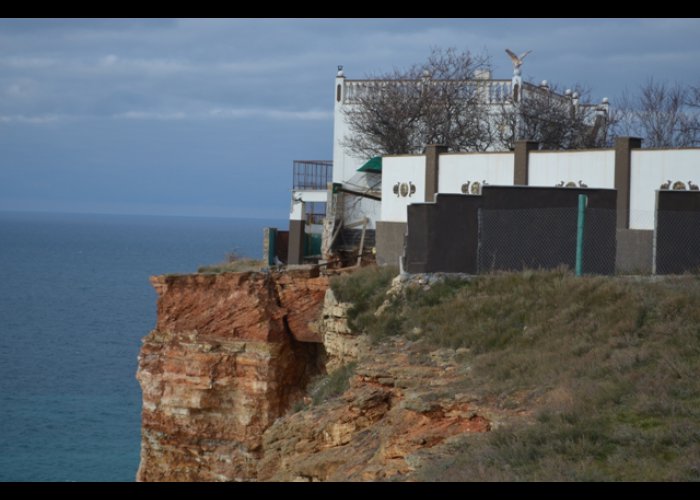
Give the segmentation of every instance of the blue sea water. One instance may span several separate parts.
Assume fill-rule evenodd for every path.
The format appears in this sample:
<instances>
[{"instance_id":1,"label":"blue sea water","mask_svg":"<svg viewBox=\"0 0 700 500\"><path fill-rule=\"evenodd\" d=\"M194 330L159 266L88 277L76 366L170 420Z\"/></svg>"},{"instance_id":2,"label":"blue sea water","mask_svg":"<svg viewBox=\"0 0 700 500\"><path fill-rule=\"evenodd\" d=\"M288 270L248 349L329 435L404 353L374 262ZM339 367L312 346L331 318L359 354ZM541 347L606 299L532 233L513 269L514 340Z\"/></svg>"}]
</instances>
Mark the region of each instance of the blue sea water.
<instances>
[{"instance_id":1,"label":"blue sea water","mask_svg":"<svg viewBox=\"0 0 700 500\"><path fill-rule=\"evenodd\" d=\"M256 257L260 256L263 226L283 227L287 222L280 220L20 213L0 212L0 481L133 481L139 464L141 393L135 377L140 339L154 327L156 318L156 294L148 280L150 274L195 272L198 266L222 261L229 251Z\"/></svg>"}]
</instances>

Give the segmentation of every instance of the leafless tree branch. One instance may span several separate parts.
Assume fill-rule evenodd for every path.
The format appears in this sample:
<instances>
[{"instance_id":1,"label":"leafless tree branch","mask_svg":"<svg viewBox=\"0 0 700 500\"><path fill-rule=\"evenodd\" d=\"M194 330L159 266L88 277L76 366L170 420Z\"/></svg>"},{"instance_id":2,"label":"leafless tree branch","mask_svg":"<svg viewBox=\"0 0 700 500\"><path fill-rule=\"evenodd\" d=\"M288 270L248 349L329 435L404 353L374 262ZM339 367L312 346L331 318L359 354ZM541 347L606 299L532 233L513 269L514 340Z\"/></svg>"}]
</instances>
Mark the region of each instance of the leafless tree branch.
<instances>
[{"instance_id":1,"label":"leafless tree branch","mask_svg":"<svg viewBox=\"0 0 700 500\"><path fill-rule=\"evenodd\" d=\"M667 147L687 147L700 145L700 87L684 86L677 84L660 83L651 79L639 88L638 94L634 95L628 91L623 94L619 107L620 121L616 131L620 134L642 137L644 147L656 148Z\"/></svg>"}]
</instances>

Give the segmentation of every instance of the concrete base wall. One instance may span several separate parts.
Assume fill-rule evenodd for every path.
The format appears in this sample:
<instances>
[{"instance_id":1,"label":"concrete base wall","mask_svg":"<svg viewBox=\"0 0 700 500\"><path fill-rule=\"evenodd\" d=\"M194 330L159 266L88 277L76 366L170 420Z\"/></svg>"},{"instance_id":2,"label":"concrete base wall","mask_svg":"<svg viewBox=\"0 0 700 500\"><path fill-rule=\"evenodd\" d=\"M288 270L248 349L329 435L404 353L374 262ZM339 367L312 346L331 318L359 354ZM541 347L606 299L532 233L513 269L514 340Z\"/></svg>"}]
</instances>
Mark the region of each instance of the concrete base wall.
<instances>
[{"instance_id":1,"label":"concrete base wall","mask_svg":"<svg viewBox=\"0 0 700 500\"><path fill-rule=\"evenodd\" d=\"M680 274L686 272L697 272L700 268L700 191L660 191L657 194L656 206L657 210L656 222L655 259L654 274Z\"/></svg>"},{"instance_id":2,"label":"concrete base wall","mask_svg":"<svg viewBox=\"0 0 700 500\"><path fill-rule=\"evenodd\" d=\"M653 252L653 230L646 230L617 229L616 273L635 274L648 274L652 272Z\"/></svg>"},{"instance_id":3,"label":"concrete base wall","mask_svg":"<svg viewBox=\"0 0 700 500\"><path fill-rule=\"evenodd\" d=\"M301 220L290 220L289 223L288 250L288 264L295 265L303 264L305 236L305 221Z\"/></svg>"},{"instance_id":4,"label":"concrete base wall","mask_svg":"<svg viewBox=\"0 0 700 500\"><path fill-rule=\"evenodd\" d=\"M405 270L410 273L449 272L475 274L477 270L478 232L478 209L481 202L480 197L457 194L438 194L436 203L409 204L407 211L408 217L408 234L406 247Z\"/></svg>"},{"instance_id":5,"label":"concrete base wall","mask_svg":"<svg viewBox=\"0 0 700 500\"><path fill-rule=\"evenodd\" d=\"M382 265L399 265L399 258L403 256L404 252L404 241L407 225L405 222L394 222L376 221L376 256L377 264Z\"/></svg>"}]
</instances>

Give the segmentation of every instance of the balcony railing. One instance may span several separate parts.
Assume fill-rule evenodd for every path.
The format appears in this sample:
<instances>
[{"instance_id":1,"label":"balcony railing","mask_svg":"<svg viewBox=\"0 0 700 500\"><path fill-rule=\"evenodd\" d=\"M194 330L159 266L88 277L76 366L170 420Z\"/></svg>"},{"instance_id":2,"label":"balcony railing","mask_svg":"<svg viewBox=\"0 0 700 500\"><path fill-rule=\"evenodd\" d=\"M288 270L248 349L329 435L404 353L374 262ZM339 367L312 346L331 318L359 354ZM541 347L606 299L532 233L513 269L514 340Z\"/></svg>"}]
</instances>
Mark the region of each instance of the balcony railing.
<instances>
[{"instance_id":1,"label":"balcony railing","mask_svg":"<svg viewBox=\"0 0 700 500\"><path fill-rule=\"evenodd\" d=\"M464 87L465 95L471 95L475 93L480 96L481 102L490 104L506 102L512 94L512 84L510 80L481 80L475 79L466 81L449 81L450 84ZM408 86L424 85L425 83L419 80L386 81L378 80L346 80L345 85L345 102L349 104L355 103L364 93L381 91L382 88L388 85L393 84ZM428 81L434 85L439 83L444 85L445 81Z\"/></svg>"},{"instance_id":2,"label":"balcony railing","mask_svg":"<svg viewBox=\"0 0 700 500\"><path fill-rule=\"evenodd\" d=\"M326 190L328 182L332 182L332 170L333 162L330 160L297 160L293 162L293 190Z\"/></svg>"}]
</instances>

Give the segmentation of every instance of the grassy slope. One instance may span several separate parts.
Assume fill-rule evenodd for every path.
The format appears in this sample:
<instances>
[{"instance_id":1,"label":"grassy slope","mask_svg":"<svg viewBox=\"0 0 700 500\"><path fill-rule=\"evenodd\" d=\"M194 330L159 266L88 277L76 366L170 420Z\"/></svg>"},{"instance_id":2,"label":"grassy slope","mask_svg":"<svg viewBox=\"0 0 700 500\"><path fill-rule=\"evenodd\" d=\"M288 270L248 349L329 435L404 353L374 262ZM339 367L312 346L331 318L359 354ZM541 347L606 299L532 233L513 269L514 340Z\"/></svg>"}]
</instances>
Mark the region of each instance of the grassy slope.
<instances>
[{"instance_id":1,"label":"grassy slope","mask_svg":"<svg viewBox=\"0 0 700 500\"><path fill-rule=\"evenodd\" d=\"M469 348L461 361L469 367L463 389L477 395L481 401L505 408L527 407L529 415L487 434L467 436L453 446L450 454L417 470L419 479L432 480L684 480L700 478L700 277L694 276L638 281L616 277L575 277L564 271L488 275L467 282L457 281L409 289L378 317L373 313L383 300L390 273L369 269L359 274L333 280L332 285L341 299L357 299L353 323L379 340L385 335L402 334L435 347Z\"/></svg>"}]
</instances>

